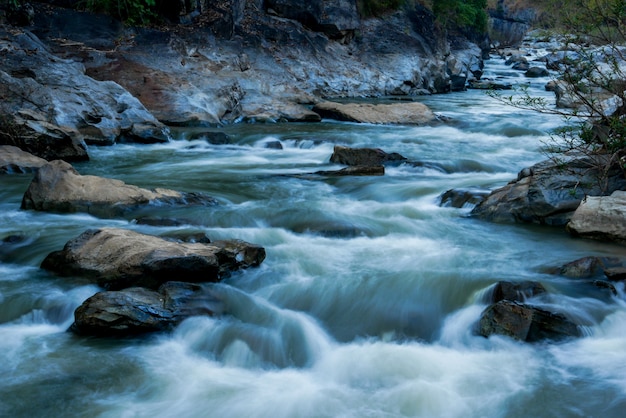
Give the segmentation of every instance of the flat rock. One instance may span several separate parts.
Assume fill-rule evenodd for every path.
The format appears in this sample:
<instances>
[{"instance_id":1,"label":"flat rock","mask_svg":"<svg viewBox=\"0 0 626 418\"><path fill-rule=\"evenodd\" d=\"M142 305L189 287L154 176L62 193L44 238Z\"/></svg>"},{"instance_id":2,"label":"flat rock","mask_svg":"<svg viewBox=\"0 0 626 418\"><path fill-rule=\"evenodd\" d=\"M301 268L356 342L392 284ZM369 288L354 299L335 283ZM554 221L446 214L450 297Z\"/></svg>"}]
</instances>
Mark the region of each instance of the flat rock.
<instances>
[{"instance_id":1,"label":"flat rock","mask_svg":"<svg viewBox=\"0 0 626 418\"><path fill-rule=\"evenodd\" d=\"M190 282L215 282L237 270L260 265L265 257L265 251L263 247L237 240L217 241L209 244L176 242L123 229L105 228L88 230L77 237L67 242L62 250L50 253L43 261L41 267L63 276L80 276L110 290L115 290L138 286L156 289L162 284L175 279Z\"/></svg>"},{"instance_id":2,"label":"flat rock","mask_svg":"<svg viewBox=\"0 0 626 418\"><path fill-rule=\"evenodd\" d=\"M385 171L385 167L381 165L379 166L354 166L348 167L338 170L321 170L314 173L314 175L329 176L380 176L384 175Z\"/></svg>"},{"instance_id":3,"label":"flat rock","mask_svg":"<svg viewBox=\"0 0 626 418\"><path fill-rule=\"evenodd\" d=\"M323 102L313 106L313 111L319 114L324 118L334 119L344 121L377 124L399 124L422 125L433 123L437 120L436 115L425 105L421 103L415 102L388 104L354 103L343 104L332 102Z\"/></svg>"},{"instance_id":4,"label":"flat rock","mask_svg":"<svg viewBox=\"0 0 626 418\"><path fill-rule=\"evenodd\" d=\"M22 209L32 209L41 211L64 212L85 212L96 216L105 217L119 216L128 211L144 205L156 204L187 205L191 204L210 205L216 204L215 199L201 194L193 193L185 193L172 190L159 188L150 190L127 184L119 180L87 175L80 175L69 163L59 160L55 160L41 167L38 171L24 195L21 205Z\"/></svg>"},{"instance_id":5,"label":"flat rock","mask_svg":"<svg viewBox=\"0 0 626 418\"><path fill-rule=\"evenodd\" d=\"M626 191L615 191L609 196L587 197L576 210L567 226L567 230L575 236L603 240L615 241L626 245Z\"/></svg>"},{"instance_id":6,"label":"flat rock","mask_svg":"<svg viewBox=\"0 0 626 418\"><path fill-rule=\"evenodd\" d=\"M34 172L42 166L46 164L46 160L35 156L27 152L23 151L19 148L14 146L5 145L0 147L0 174L27 173Z\"/></svg>"}]
</instances>

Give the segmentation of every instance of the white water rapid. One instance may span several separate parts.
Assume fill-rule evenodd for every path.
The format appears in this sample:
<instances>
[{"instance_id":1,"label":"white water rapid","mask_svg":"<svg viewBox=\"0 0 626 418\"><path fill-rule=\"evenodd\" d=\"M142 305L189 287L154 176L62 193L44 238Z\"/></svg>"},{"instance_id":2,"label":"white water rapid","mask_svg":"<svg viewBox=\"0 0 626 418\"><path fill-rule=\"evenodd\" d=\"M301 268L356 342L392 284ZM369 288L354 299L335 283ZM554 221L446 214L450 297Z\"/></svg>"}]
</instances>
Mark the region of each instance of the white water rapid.
<instances>
[{"instance_id":1,"label":"white water rapid","mask_svg":"<svg viewBox=\"0 0 626 418\"><path fill-rule=\"evenodd\" d=\"M621 286L615 295L548 272L582 256L624 256L624 247L572 238L559 228L493 224L467 217L470 208L439 207L438 197L448 189L469 187L496 188L517 177L518 171L545 158L541 151L548 130L562 123L558 118L505 107L478 90L422 98L435 111L453 121L438 127L383 126L343 123L234 125L223 129L234 141L229 145L212 145L201 139L189 141L190 131L176 130L177 140L162 145L119 145L89 149L92 161L75 166L82 173L118 178L140 186L205 192L219 199L219 207L174 209L156 206L136 215L188 220L181 226L156 227L138 224L131 219L98 219L82 213L65 215L19 210L20 201L33 175L0 176L0 264L0 417L238 417L242 418L349 417L507 417L623 417L626 410L626 303ZM100 289L73 279L59 278L38 268L44 257L90 227L115 226L158 235L184 230L206 232L211 239L238 238L265 246L268 258L259 268L246 270L210 287L222 295L230 316L190 318L170 333L141 338L116 340L79 337L68 332L76 306ZM526 344L502 337L483 338L472 331L485 305L482 295L498 280L541 282L551 293L547 304L584 324L585 337L560 343ZM425 164L389 167L383 177L301 178L287 175L342 168L327 163L335 144L357 147L378 147ZM486 76L501 77L503 82L528 81L496 60L489 63ZM546 79L532 79L531 92L553 99L543 89ZM267 148L267 142L280 141L283 149Z\"/></svg>"}]
</instances>

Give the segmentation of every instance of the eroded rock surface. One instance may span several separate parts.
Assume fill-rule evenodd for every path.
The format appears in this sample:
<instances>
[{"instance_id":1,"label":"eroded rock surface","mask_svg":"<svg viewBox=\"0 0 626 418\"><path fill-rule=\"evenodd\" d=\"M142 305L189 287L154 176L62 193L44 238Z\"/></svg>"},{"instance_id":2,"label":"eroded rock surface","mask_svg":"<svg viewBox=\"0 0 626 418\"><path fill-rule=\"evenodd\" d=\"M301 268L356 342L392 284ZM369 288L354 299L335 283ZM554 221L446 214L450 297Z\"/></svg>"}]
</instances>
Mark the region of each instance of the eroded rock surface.
<instances>
[{"instance_id":1,"label":"eroded rock surface","mask_svg":"<svg viewBox=\"0 0 626 418\"><path fill-rule=\"evenodd\" d=\"M582 237L614 241L626 244L626 191L615 191L609 196L597 196L587 197L576 210L567 226L568 231L574 235Z\"/></svg>"},{"instance_id":2,"label":"eroded rock surface","mask_svg":"<svg viewBox=\"0 0 626 418\"><path fill-rule=\"evenodd\" d=\"M47 161L24 151L16 147L7 145L5 146L0 146L0 174L7 173L7 174L18 173L29 173L35 171L47 163Z\"/></svg>"}]
</instances>

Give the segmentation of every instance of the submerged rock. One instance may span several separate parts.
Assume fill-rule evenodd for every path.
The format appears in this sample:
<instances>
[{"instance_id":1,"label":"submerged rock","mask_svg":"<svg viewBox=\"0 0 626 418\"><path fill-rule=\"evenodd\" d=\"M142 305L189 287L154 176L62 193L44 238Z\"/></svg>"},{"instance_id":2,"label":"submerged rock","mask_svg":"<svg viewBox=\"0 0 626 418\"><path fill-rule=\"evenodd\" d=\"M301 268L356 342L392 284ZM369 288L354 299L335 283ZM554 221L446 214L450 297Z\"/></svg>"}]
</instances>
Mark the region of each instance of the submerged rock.
<instances>
[{"instance_id":1,"label":"submerged rock","mask_svg":"<svg viewBox=\"0 0 626 418\"><path fill-rule=\"evenodd\" d=\"M96 216L105 217L119 216L124 213L140 206L153 204L184 205L194 204L203 205L213 205L217 202L211 197L195 193L185 193L167 189L160 189L150 190L127 184L119 180L88 175L82 176L69 164L63 161L55 160L41 167L23 197L21 208L43 211L64 212L85 212Z\"/></svg>"},{"instance_id":2,"label":"submerged rock","mask_svg":"<svg viewBox=\"0 0 626 418\"><path fill-rule=\"evenodd\" d=\"M0 146L0 174L27 173L35 171L48 162L44 159L37 157L14 146L4 145L6 146Z\"/></svg>"},{"instance_id":3,"label":"submerged rock","mask_svg":"<svg viewBox=\"0 0 626 418\"><path fill-rule=\"evenodd\" d=\"M348 167L338 170L329 170L325 171L323 170L313 173L314 175L329 176L381 176L385 174L385 169L383 165L377 166L365 165L367 166L354 166Z\"/></svg>"},{"instance_id":4,"label":"submerged rock","mask_svg":"<svg viewBox=\"0 0 626 418\"><path fill-rule=\"evenodd\" d=\"M99 285L111 290L139 286L157 289L161 284L175 279L190 282L215 282L237 270L260 265L265 257L265 248L237 240L219 241L208 244L175 242L158 237L123 229L105 228L88 230L77 237L67 242L62 250L50 253L43 261L41 267L63 276L80 276L94 281Z\"/></svg>"},{"instance_id":5,"label":"submerged rock","mask_svg":"<svg viewBox=\"0 0 626 418\"><path fill-rule=\"evenodd\" d=\"M479 334L486 337L496 334L506 336L526 342L536 342L544 340L561 340L573 337L581 337L581 332L577 325L561 314L549 312L529 305L507 300L503 300L490 306L482 313L479 324Z\"/></svg>"},{"instance_id":6,"label":"submerged rock","mask_svg":"<svg viewBox=\"0 0 626 418\"><path fill-rule=\"evenodd\" d=\"M587 197L576 210L567 226L567 230L574 235L587 238L615 241L626 245L626 191L615 191L609 196Z\"/></svg>"},{"instance_id":7,"label":"submerged rock","mask_svg":"<svg viewBox=\"0 0 626 418\"><path fill-rule=\"evenodd\" d=\"M385 163L406 161L408 159L397 153L392 153L390 154L380 149L366 148L351 148L338 145L334 147L334 151L330 158L330 163L342 164L350 166L379 166Z\"/></svg>"},{"instance_id":8,"label":"submerged rock","mask_svg":"<svg viewBox=\"0 0 626 418\"><path fill-rule=\"evenodd\" d=\"M344 104L332 102L323 102L313 106L313 111L324 117L343 121L378 124L408 124L421 125L433 123L437 120L436 115L425 105L421 103L415 102L388 104L352 103Z\"/></svg>"},{"instance_id":9,"label":"submerged rock","mask_svg":"<svg viewBox=\"0 0 626 418\"><path fill-rule=\"evenodd\" d=\"M215 305L216 301L212 294L199 285L189 283L173 282L167 282L156 291L139 287L135 287L117 291L110 291L100 292L89 298L78 307L75 312L75 320L70 329L77 334L84 335L121 337L168 330L190 316L205 315L213 315L210 305Z\"/></svg>"}]
</instances>

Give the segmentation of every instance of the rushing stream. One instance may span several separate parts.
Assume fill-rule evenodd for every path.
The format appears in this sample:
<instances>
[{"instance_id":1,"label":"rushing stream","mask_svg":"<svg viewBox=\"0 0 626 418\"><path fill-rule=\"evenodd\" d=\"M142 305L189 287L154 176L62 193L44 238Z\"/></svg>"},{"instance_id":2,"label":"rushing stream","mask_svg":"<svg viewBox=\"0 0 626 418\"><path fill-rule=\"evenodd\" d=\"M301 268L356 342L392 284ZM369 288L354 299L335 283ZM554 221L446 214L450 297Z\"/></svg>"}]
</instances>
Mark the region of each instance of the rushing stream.
<instances>
[{"instance_id":1,"label":"rushing stream","mask_svg":"<svg viewBox=\"0 0 626 418\"><path fill-rule=\"evenodd\" d=\"M140 186L206 192L221 201L219 207L175 209L155 206L127 219L101 220L85 214L62 215L19 210L20 201L33 175L1 175L0 181L0 266L0 416L13 417L565 417L622 417L626 408L626 304L622 287L617 295L550 273L556 267L586 255L623 256L625 247L572 238L559 228L494 224L467 217L470 208L439 207L438 197L449 188L495 188L513 179L521 169L545 158L541 151L548 130L562 122L557 118L505 107L478 90L421 99L435 111L455 121L438 127L376 126L325 121L317 124L239 124L222 129L234 139L231 145L212 145L203 139L187 140L193 132L180 130L172 142L158 145L121 144L105 148L89 147L92 162L74 165L82 173L118 178ZM44 257L90 227L115 226L161 236L179 230L205 232L210 238L238 238L265 246L268 257L261 266L234 275L213 289L223 294L231 316L189 318L171 333L123 340L78 337L68 332L76 306L100 289L76 280L58 278L38 268ZM537 280L551 292L536 304L565 313L584 325L585 337L561 343L524 344L504 337L482 338L472 330L486 304L483 295L499 280ZM342 168L327 163L335 144L357 147L379 147L425 164L388 166L384 177L339 177L293 176L316 171ZM184 219L185 225L164 227L142 225L132 220L141 216ZM497 60L489 64L486 76L502 76L508 82L517 76ZM547 79L533 80L531 91L553 98L542 89ZM283 149L266 147L279 140Z\"/></svg>"}]
</instances>

